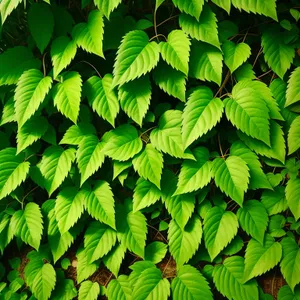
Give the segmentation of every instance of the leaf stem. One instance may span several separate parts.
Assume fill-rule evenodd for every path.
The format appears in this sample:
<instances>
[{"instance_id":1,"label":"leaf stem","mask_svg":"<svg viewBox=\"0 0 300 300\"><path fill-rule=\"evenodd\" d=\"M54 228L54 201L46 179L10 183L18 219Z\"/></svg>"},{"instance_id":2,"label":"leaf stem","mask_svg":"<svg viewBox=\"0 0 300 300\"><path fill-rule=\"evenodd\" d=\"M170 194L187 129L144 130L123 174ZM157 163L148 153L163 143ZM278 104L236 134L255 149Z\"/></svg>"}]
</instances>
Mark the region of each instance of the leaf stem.
<instances>
[{"instance_id":1,"label":"leaf stem","mask_svg":"<svg viewBox=\"0 0 300 300\"><path fill-rule=\"evenodd\" d=\"M150 38L149 42L150 42L154 39L160 36L164 37L165 41L167 41L166 35L165 37L163 34L158 34L156 35L151 38ZM158 41L159 41L159 40L158 39Z\"/></svg>"},{"instance_id":2,"label":"leaf stem","mask_svg":"<svg viewBox=\"0 0 300 300\"><path fill-rule=\"evenodd\" d=\"M270 70L257 77L257 79L259 79L263 77L273 71L272 70L271 68Z\"/></svg>"},{"instance_id":3,"label":"leaf stem","mask_svg":"<svg viewBox=\"0 0 300 300\"><path fill-rule=\"evenodd\" d=\"M157 13L157 9L155 7L153 19L154 29L155 35L157 39L158 43L159 42L157 28L157 22L156 17Z\"/></svg>"},{"instance_id":4,"label":"leaf stem","mask_svg":"<svg viewBox=\"0 0 300 300\"><path fill-rule=\"evenodd\" d=\"M167 243L169 242L165 239L165 238L161 232L151 225L149 224L147 224L148 226L157 232L157 235L159 233L163 240Z\"/></svg>"},{"instance_id":5,"label":"leaf stem","mask_svg":"<svg viewBox=\"0 0 300 300\"><path fill-rule=\"evenodd\" d=\"M38 188L38 186L36 186L33 188L26 194L25 195L22 199L22 202L24 202L24 201L29 195L30 194Z\"/></svg>"},{"instance_id":6,"label":"leaf stem","mask_svg":"<svg viewBox=\"0 0 300 300\"><path fill-rule=\"evenodd\" d=\"M156 128L158 126L154 126L150 128L149 128L145 131L141 133L139 137L141 138L143 135L151 130Z\"/></svg>"},{"instance_id":7,"label":"leaf stem","mask_svg":"<svg viewBox=\"0 0 300 300\"><path fill-rule=\"evenodd\" d=\"M47 51L43 56L42 62L43 66L43 72L44 78L46 75L46 70L45 61L45 57L47 53Z\"/></svg>"},{"instance_id":8,"label":"leaf stem","mask_svg":"<svg viewBox=\"0 0 300 300\"><path fill-rule=\"evenodd\" d=\"M224 155L221 144L220 140L220 136L218 133L218 143L221 155L224 160Z\"/></svg>"},{"instance_id":9,"label":"leaf stem","mask_svg":"<svg viewBox=\"0 0 300 300\"><path fill-rule=\"evenodd\" d=\"M219 93L220 95L223 89L227 83L230 77L230 71L228 71L224 80L221 86L217 92L214 97L215 99L218 95Z\"/></svg>"},{"instance_id":10,"label":"leaf stem","mask_svg":"<svg viewBox=\"0 0 300 300\"><path fill-rule=\"evenodd\" d=\"M253 64L252 69L254 68L255 64L256 64L258 59L262 52L262 47L261 47L257 55Z\"/></svg>"},{"instance_id":11,"label":"leaf stem","mask_svg":"<svg viewBox=\"0 0 300 300\"><path fill-rule=\"evenodd\" d=\"M155 27L158 27L162 25L170 20L179 16L179 14L173 16L171 16L160 23Z\"/></svg>"},{"instance_id":12,"label":"leaf stem","mask_svg":"<svg viewBox=\"0 0 300 300\"><path fill-rule=\"evenodd\" d=\"M102 79L102 77L98 70L97 70L95 66L88 62L84 60L82 61L81 61L78 63L82 62L87 64L93 68L101 79Z\"/></svg>"}]
</instances>

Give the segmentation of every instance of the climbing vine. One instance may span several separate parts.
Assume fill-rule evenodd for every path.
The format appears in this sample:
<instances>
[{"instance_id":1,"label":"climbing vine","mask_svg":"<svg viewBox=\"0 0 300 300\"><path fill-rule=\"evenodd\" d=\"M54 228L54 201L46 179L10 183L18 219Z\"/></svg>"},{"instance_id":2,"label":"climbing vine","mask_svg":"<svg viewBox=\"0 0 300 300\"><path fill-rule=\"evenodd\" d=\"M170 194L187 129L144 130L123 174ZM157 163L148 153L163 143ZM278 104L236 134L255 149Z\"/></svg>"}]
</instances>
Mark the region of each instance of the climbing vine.
<instances>
[{"instance_id":1,"label":"climbing vine","mask_svg":"<svg viewBox=\"0 0 300 300\"><path fill-rule=\"evenodd\" d=\"M255 300L271 299L288 300L300 299L300 151L300 43L299 34L300 4L299 0L84 0L0 0L0 82L0 299L49 299L168 300L216 299Z\"/></svg>"}]
</instances>

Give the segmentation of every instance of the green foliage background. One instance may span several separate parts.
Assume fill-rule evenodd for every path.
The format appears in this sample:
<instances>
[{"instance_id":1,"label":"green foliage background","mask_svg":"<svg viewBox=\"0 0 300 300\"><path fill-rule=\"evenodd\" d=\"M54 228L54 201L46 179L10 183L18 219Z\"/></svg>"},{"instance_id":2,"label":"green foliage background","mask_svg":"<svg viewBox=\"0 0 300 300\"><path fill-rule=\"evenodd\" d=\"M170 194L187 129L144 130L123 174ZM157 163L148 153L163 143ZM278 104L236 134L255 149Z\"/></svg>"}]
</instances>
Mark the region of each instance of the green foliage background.
<instances>
[{"instance_id":1,"label":"green foliage background","mask_svg":"<svg viewBox=\"0 0 300 300\"><path fill-rule=\"evenodd\" d=\"M299 176L300 118L300 43L299 34L300 2L296 0L123 0L1 0L0 87L0 299L58 299L161 300L171 299L300 300L300 180ZM269 277L272 287L269 291L264 284ZM274 283L276 278L282 278L280 286Z\"/></svg>"}]
</instances>

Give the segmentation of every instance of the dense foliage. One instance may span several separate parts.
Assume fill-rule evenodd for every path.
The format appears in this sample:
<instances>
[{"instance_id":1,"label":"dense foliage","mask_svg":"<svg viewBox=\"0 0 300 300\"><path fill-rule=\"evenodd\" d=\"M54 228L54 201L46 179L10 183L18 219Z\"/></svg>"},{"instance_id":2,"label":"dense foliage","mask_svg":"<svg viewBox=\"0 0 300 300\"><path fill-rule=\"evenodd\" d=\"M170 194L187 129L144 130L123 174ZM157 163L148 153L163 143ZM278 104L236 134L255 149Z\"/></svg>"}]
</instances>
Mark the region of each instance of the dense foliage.
<instances>
[{"instance_id":1,"label":"dense foliage","mask_svg":"<svg viewBox=\"0 0 300 300\"><path fill-rule=\"evenodd\" d=\"M300 2L296 0L81 0L1 0L0 89L0 299L94 299L107 298L111 300L208 300L212 299L259 300L300 300L300 150L300 41L299 36Z\"/></svg>"}]
</instances>

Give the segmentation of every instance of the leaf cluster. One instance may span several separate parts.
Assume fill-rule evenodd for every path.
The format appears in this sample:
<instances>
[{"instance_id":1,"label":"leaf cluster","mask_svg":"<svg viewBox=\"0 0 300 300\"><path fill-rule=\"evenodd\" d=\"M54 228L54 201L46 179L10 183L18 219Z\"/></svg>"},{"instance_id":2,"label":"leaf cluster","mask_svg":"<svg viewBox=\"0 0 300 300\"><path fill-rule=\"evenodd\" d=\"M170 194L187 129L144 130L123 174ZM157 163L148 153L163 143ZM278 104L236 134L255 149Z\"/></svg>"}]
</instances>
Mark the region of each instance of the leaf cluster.
<instances>
[{"instance_id":1,"label":"leaf cluster","mask_svg":"<svg viewBox=\"0 0 300 300\"><path fill-rule=\"evenodd\" d=\"M48 299L169 300L217 299L248 300L300 300L300 71L299 0L136 0L77 0L71 1L49 0L1 0L0 6L0 299ZM270 278L282 278L283 285L270 291L262 284Z\"/></svg>"}]
</instances>

